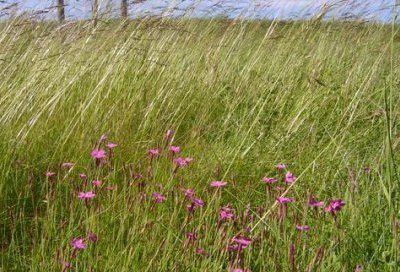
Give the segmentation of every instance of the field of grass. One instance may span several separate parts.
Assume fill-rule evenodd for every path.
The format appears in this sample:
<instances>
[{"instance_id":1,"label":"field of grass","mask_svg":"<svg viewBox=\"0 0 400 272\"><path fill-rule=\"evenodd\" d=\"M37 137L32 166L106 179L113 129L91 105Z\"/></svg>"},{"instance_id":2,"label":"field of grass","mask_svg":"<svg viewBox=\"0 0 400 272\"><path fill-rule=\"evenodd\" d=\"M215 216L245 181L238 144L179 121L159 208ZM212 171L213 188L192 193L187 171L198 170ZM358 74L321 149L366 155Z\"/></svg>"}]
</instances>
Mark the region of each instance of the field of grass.
<instances>
[{"instance_id":1,"label":"field of grass","mask_svg":"<svg viewBox=\"0 0 400 272\"><path fill-rule=\"evenodd\" d=\"M261 271L356 271L389 271L400 271L400 246L399 177L398 172L400 133L400 70L398 26L353 22L281 22L214 19L149 19L131 22L101 21L95 30L90 22L71 22L61 27L48 23L34 23L18 19L0 23L0 271L233 271L237 268ZM324 202L324 207L310 207L310 195ZM90 152L97 149L106 150L106 157L95 159ZM346 204L340 208L328 203L333 199L342 199ZM212 180L227 181L227 186L214 187L209 184ZM293 201L284 204L275 200L281 196L294 197ZM180 145L181 153L172 154L168 145ZM82 192L93 192L96 196L82 199ZM263 177L277 178L275 183L264 183ZM276 169L277 163L285 163L286 169ZM157 148L160 153L151 155L148 150ZM111 149L104 144L117 143L117 147ZM287 172L293 173L297 178L294 183Z\"/></svg>"}]
</instances>

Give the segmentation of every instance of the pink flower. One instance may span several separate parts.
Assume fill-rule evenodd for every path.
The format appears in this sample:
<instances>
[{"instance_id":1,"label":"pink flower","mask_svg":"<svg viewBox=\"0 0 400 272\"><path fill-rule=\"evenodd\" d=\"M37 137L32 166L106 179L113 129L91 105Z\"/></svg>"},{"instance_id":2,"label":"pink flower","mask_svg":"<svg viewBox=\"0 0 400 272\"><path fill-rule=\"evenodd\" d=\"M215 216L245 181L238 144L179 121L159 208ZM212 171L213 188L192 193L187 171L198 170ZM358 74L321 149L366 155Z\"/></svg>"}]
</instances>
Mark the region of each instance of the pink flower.
<instances>
[{"instance_id":1,"label":"pink flower","mask_svg":"<svg viewBox=\"0 0 400 272\"><path fill-rule=\"evenodd\" d=\"M106 151L102 149L93 149L91 152L91 156L97 159L100 159L106 157Z\"/></svg>"},{"instance_id":2,"label":"pink flower","mask_svg":"<svg viewBox=\"0 0 400 272\"><path fill-rule=\"evenodd\" d=\"M76 238L71 241L71 245L76 249L82 249L86 248L86 243L85 245L84 239L80 238Z\"/></svg>"},{"instance_id":3,"label":"pink flower","mask_svg":"<svg viewBox=\"0 0 400 272\"><path fill-rule=\"evenodd\" d=\"M195 193L193 189L189 188L185 189L182 189L183 193L184 191L185 197L186 197L190 199L194 197L195 195Z\"/></svg>"},{"instance_id":4,"label":"pink flower","mask_svg":"<svg viewBox=\"0 0 400 272\"><path fill-rule=\"evenodd\" d=\"M193 213L196 207L202 207L204 206L204 202L203 200L199 198L194 197L192 198L191 199L191 203L188 205L187 206L188 211L191 213Z\"/></svg>"},{"instance_id":5,"label":"pink flower","mask_svg":"<svg viewBox=\"0 0 400 272\"><path fill-rule=\"evenodd\" d=\"M70 168L74 166L74 163L70 162L65 162L61 164L61 166L66 168Z\"/></svg>"},{"instance_id":6,"label":"pink flower","mask_svg":"<svg viewBox=\"0 0 400 272\"><path fill-rule=\"evenodd\" d=\"M285 175L285 182L288 183L292 183L298 178L291 172L287 172Z\"/></svg>"},{"instance_id":7,"label":"pink flower","mask_svg":"<svg viewBox=\"0 0 400 272\"><path fill-rule=\"evenodd\" d=\"M198 254L203 255L209 255L209 253L202 248L196 248L195 252Z\"/></svg>"},{"instance_id":8,"label":"pink flower","mask_svg":"<svg viewBox=\"0 0 400 272\"><path fill-rule=\"evenodd\" d=\"M47 171L45 174L46 177L50 177L56 175L56 173L51 171Z\"/></svg>"},{"instance_id":9,"label":"pink flower","mask_svg":"<svg viewBox=\"0 0 400 272\"><path fill-rule=\"evenodd\" d=\"M194 204L196 206L200 207L204 206L204 201L202 199L194 197L194 198L191 199L192 204Z\"/></svg>"},{"instance_id":10,"label":"pink flower","mask_svg":"<svg viewBox=\"0 0 400 272\"><path fill-rule=\"evenodd\" d=\"M308 201L308 205L312 207L321 207L325 204L324 203L323 201L317 201L311 194Z\"/></svg>"},{"instance_id":11,"label":"pink flower","mask_svg":"<svg viewBox=\"0 0 400 272\"><path fill-rule=\"evenodd\" d=\"M266 183L274 183L278 180L277 179L270 177L263 177L262 181Z\"/></svg>"},{"instance_id":12,"label":"pink flower","mask_svg":"<svg viewBox=\"0 0 400 272\"><path fill-rule=\"evenodd\" d=\"M147 151L148 153L151 157L155 157L159 155L160 154L160 150L157 148L152 148L154 149L150 149Z\"/></svg>"},{"instance_id":13,"label":"pink flower","mask_svg":"<svg viewBox=\"0 0 400 272\"><path fill-rule=\"evenodd\" d=\"M292 197L291 197L279 196L281 197L277 197L276 199L279 203L284 204L291 202L293 202L295 199Z\"/></svg>"},{"instance_id":14,"label":"pink flower","mask_svg":"<svg viewBox=\"0 0 400 272\"><path fill-rule=\"evenodd\" d=\"M83 192L79 192L78 197L78 198L85 199L89 199L94 198L96 194L95 194L91 191L86 192L82 191Z\"/></svg>"},{"instance_id":15,"label":"pink flower","mask_svg":"<svg viewBox=\"0 0 400 272\"><path fill-rule=\"evenodd\" d=\"M156 192L154 194L153 192L154 202L157 203L161 203L165 201L166 199L166 197L160 193Z\"/></svg>"},{"instance_id":16,"label":"pink flower","mask_svg":"<svg viewBox=\"0 0 400 272\"><path fill-rule=\"evenodd\" d=\"M211 183L210 181L210 186L215 187L222 187L227 185L228 183L225 181L212 181Z\"/></svg>"},{"instance_id":17,"label":"pink flower","mask_svg":"<svg viewBox=\"0 0 400 272\"><path fill-rule=\"evenodd\" d=\"M197 239L197 234L193 232L189 232L186 234L186 238L187 238L189 242L194 241Z\"/></svg>"},{"instance_id":18,"label":"pink flower","mask_svg":"<svg viewBox=\"0 0 400 272\"><path fill-rule=\"evenodd\" d=\"M285 164L281 163L280 163L276 165L276 169L281 170L285 169L286 168Z\"/></svg>"},{"instance_id":19,"label":"pink flower","mask_svg":"<svg viewBox=\"0 0 400 272\"><path fill-rule=\"evenodd\" d=\"M113 149L118 146L118 144L110 142L105 145L105 146L109 148L109 149Z\"/></svg>"},{"instance_id":20,"label":"pink flower","mask_svg":"<svg viewBox=\"0 0 400 272\"><path fill-rule=\"evenodd\" d=\"M94 180L93 179L92 184L96 186L100 186L102 183L102 181L100 180Z\"/></svg>"},{"instance_id":21,"label":"pink flower","mask_svg":"<svg viewBox=\"0 0 400 272\"><path fill-rule=\"evenodd\" d=\"M69 262L63 261L61 262L64 269L67 269L72 268L72 264Z\"/></svg>"},{"instance_id":22,"label":"pink flower","mask_svg":"<svg viewBox=\"0 0 400 272\"><path fill-rule=\"evenodd\" d=\"M345 202L341 199L331 199L329 205L324 208L325 211L327 212L331 212L333 213L341 210L341 209L345 204Z\"/></svg>"},{"instance_id":23,"label":"pink flower","mask_svg":"<svg viewBox=\"0 0 400 272\"><path fill-rule=\"evenodd\" d=\"M184 158L182 157L178 157L174 159L174 163L179 167L181 166L185 166L189 164L192 160L193 162L193 158L188 157Z\"/></svg>"},{"instance_id":24,"label":"pink flower","mask_svg":"<svg viewBox=\"0 0 400 272\"><path fill-rule=\"evenodd\" d=\"M78 176L83 180L85 180L87 177L88 176L84 173L79 173Z\"/></svg>"},{"instance_id":25,"label":"pink flower","mask_svg":"<svg viewBox=\"0 0 400 272\"><path fill-rule=\"evenodd\" d=\"M296 225L296 229L300 231L309 231L310 230L310 226L306 225Z\"/></svg>"},{"instance_id":26,"label":"pink flower","mask_svg":"<svg viewBox=\"0 0 400 272\"><path fill-rule=\"evenodd\" d=\"M239 251L245 248L251 244L252 240L252 239L249 238L244 236L236 236L233 238L233 242L236 243L229 248L227 249L234 250L239 250Z\"/></svg>"},{"instance_id":27,"label":"pink flower","mask_svg":"<svg viewBox=\"0 0 400 272\"><path fill-rule=\"evenodd\" d=\"M169 150L173 153L179 153L181 150L180 146L176 146L172 145L169 147Z\"/></svg>"},{"instance_id":28,"label":"pink flower","mask_svg":"<svg viewBox=\"0 0 400 272\"><path fill-rule=\"evenodd\" d=\"M88 240L90 240L92 242L96 242L98 239L97 235L94 233L90 231L89 231L87 236Z\"/></svg>"},{"instance_id":29,"label":"pink flower","mask_svg":"<svg viewBox=\"0 0 400 272\"><path fill-rule=\"evenodd\" d=\"M234 210L229 206L224 207L220 208L219 213L219 219L222 220L227 219L227 220L235 218L234 217Z\"/></svg>"}]
</instances>

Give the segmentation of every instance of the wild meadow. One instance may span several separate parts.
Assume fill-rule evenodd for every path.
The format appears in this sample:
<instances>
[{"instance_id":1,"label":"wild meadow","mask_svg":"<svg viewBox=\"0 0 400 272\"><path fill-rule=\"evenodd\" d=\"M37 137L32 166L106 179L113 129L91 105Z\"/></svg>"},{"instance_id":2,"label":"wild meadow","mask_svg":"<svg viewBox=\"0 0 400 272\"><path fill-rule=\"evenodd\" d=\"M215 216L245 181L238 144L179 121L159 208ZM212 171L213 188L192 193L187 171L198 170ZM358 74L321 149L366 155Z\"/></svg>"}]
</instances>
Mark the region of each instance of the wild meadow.
<instances>
[{"instance_id":1,"label":"wild meadow","mask_svg":"<svg viewBox=\"0 0 400 272\"><path fill-rule=\"evenodd\" d=\"M262 20L151 18L130 21L102 20L94 27L90 21L68 22L61 26L48 22L35 22L17 18L0 22L0 271L358 271L400 271L399 153L400 41L398 25L374 23L308 20L283 22Z\"/></svg>"}]
</instances>

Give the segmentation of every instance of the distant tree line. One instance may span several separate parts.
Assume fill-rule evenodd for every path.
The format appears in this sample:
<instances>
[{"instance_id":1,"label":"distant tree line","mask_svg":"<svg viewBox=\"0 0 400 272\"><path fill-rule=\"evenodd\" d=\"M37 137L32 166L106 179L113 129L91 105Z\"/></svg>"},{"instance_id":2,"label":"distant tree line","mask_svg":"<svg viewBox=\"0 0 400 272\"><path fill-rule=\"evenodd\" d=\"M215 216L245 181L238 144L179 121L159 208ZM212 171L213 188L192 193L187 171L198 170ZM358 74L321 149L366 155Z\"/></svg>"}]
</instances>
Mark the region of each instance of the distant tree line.
<instances>
[{"instance_id":1,"label":"distant tree line","mask_svg":"<svg viewBox=\"0 0 400 272\"><path fill-rule=\"evenodd\" d=\"M65 20L65 0L57 0L57 13L58 21L62 24ZM91 0L92 2L92 17L94 21L94 24L97 24L98 13L99 7L99 0ZM128 16L128 0L119 0L121 1L120 6L120 13L122 18L127 18ZM143 2L140 0L136 0L136 2Z\"/></svg>"}]
</instances>

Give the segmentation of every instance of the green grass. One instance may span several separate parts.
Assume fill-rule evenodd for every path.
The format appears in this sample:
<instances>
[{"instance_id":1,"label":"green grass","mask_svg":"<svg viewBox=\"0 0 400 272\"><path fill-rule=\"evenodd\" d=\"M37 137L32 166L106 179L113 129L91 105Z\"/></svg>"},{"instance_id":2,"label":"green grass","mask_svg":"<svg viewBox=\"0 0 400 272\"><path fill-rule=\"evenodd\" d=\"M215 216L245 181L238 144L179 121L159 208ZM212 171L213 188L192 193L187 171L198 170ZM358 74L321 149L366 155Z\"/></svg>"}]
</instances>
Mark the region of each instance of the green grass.
<instances>
[{"instance_id":1,"label":"green grass","mask_svg":"<svg viewBox=\"0 0 400 272\"><path fill-rule=\"evenodd\" d=\"M78 22L59 27L50 23L31 23L19 19L0 23L0 209L0 271L62 271L61 260L69 260L72 251L70 240L93 230L100 239L80 252L72 262L77 271L227 271L236 255L223 250L232 236L243 232L255 241L241 253L241 265L256 271L291 271L288 250L290 243L296 244L295 266L301 271L353 271L357 264L362 264L365 271L398 271L400 265L398 255L400 224L398 198L399 125L400 79L398 26L349 22L287 22L178 19L149 19L122 24L116 21L102 21L95 30L89 22ZM263 176L276 176L275 163L284 162L299 178L286 192L297 201L288 205L288 215L281 227L277 219L278 207L266 192ZM165 131L171 127L175 132L174 143L183 147L182 155L194 157L193 163L173 175L170 160L164 153L154 164L152 177L148 175L149 160L145 150L163 144ZM110 166L94 167L90 152L103 132L118 144ZM343 198L346 202L335 223L330 215L321 211L316 213L305 205L309 192L326 201L334 197ZM207 204L189 217L181 187L191 187ZM115 186L114 190L101 189L88 204L77 198L78 192L92 188L90 182L95 177ZM223 224L223 230L217 230L218 208L230 203L235 210L237 221ZM144 173L147 197L141 197L137 184L129 177L132 171ZM195 246L183 247L187 231L196 231L199 236ZM230 185L217 192L207 184L214 179L227 180ZM166 202L154 205L150 195L157 190L168 196ZM295 228L296 222L311 225L311 232L299 233ZM59 169L59 164L66 161L77 163L70 171ZM205 256L194 253L194 247L203 247L211 255ZM58 173L48 180L44 174L48 168ZM89 175L86 183L76 175L82 171Z\"/></svg>"}]
</instances>

